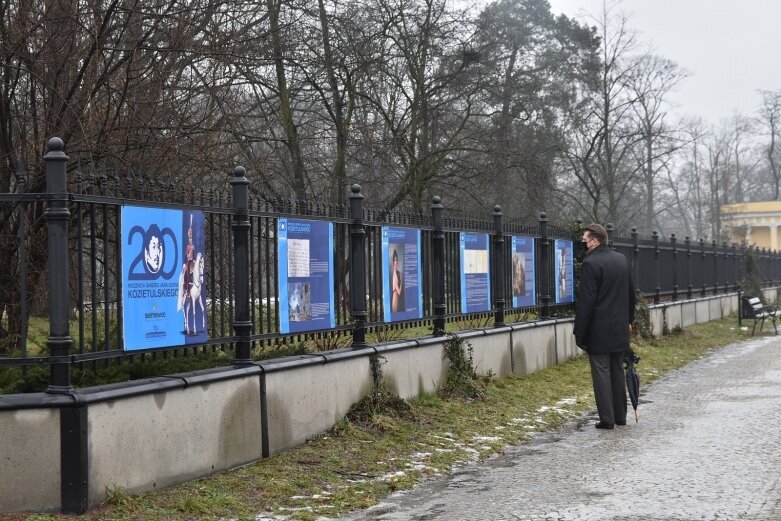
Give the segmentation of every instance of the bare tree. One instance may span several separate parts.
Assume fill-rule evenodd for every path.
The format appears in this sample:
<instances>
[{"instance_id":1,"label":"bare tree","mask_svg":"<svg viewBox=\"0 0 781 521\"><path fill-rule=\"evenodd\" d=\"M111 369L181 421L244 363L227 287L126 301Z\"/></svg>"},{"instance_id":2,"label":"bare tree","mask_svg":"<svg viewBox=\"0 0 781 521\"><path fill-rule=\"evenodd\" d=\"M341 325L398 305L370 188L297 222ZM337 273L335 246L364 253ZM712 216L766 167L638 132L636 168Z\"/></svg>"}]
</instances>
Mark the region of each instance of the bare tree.
<instances>
[{"instance_id":1,"label":"bare tree","mask_svg":"<svg viewBox=\"0 0 781 521\"><path fill-rule=\"evenodd\" d=\"M768 163L771 176L773 193L773 199L777 200L781 198L781 163L778 158L779 152L777 148L777 141L781 132L781 91L760 91L763 99L759 117L760 121L764 126L765 133L768 137L769 141L765 152Z\"/></svg>"},{"instance_id":2,"label":"bare tree","mask_svg":"<svg viewBox=\"0 0 781 521\"><path fill-rule=\"evenodd\" d=\"M380 52L384 63L380 73L365 78L358 92L371 107L372 118L380 122L375 128L381 141L388 144L385 162L394 167L382 173L382 183L387 191L385 209L389 210L406 201L416 210L424 209L430 192L437 189L450 173L448 182L452 184L460 176L452 176L460 152L473 146L468 133L478 90L474 82L467 81L473 61L463 52L471 33L465 30L463 14L449 9L446 2L441 0L376 0L370 4L376 25L386 28Z\"/></svg>"},{"instance_id":3,"label":"bare tree","mask_svg":"<svg viewBox=\"0 0 781 521\"><path fill-rule=\"evenodd\" d=\"M640 229L644 234L650 234L654 229L658 229L655 222L657 214L657 178L660 173L667 170L674 154L684 143L678 136L677 129L668 123L668 95L685 76L675 63L656 55L646 54L638 59L629 78L628 85L634 99L632 107L639 131L640 141L635 153L637 160L642 166L640 170L645 192L645 210Z\"/></svg>"},{"instance_id":4,"label":"bare tree","mask_svg":"<svg viewBox=\"0 0 781 521\"><path fill-rule=\"evenodd\" d=\"M636 184L641 168L633 159L632 154L643 137L632 118L636 97L628 86L638 63L635 53L638 46L636 34L629 28L626 16L615 13L616 4L606 4L599 18L595 19L601 40L601 60L599 74L593 96L587 104L571 114L571 136L566 147L567 166L565 171L574 177L581 189L564 191L564 195L583 212L582 217L600 222L631 222L637 214L637 204L638 196Z\"/></svg>"}]
</instances>

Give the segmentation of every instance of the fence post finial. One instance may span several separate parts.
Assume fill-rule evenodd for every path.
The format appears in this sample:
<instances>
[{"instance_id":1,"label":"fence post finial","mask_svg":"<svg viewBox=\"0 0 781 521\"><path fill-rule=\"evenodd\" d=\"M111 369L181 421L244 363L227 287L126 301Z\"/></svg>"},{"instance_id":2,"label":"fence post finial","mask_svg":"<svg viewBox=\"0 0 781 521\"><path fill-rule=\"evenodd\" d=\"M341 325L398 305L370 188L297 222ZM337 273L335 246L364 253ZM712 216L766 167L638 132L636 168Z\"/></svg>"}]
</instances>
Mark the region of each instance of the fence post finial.
<instances>
[{"instance_id":1,"label":"fence post finial","mask_svg":"<svg viewBox=\"0 0 781 521\"><path fill-rule=\"evenodd\" d=\"M362 203L364 198L359 184L353 184L351 188L350 201L350 216L351 220L350 231L350 284L351 314L353 322L352 343L352 348L361 348L366 346L366 281L365 234Z\"/></svg>"},{"instance_id":2,"label":"fence post finial","mask_svg":"<svg viewBox=\"0 0 781 521\"><path fill-rule=\"evenodd\" d=\"M541 239L541 247L540 251L541 255L540 265L542 269L541 277L542 289L540 298L542 306L540 318L545 319L549 318L550 312L550 285L549 254L549 244L547 227L549 222L546 212L540 212L538 219L539 231Z\"/></svg>"},{"instance_id":3,"label":"fence post finial","mask_svg":"<svg viewBox=\"0 0 781 521\"><path fill-rule=\"evenodd\" d=\"M493 239L494 249L494 272L493 276L494 282L495 327L504 326L505 294L505 257L503 227L503 214L501 210L501 206L495 205L493 214L494 222L494 234Z\"/></svg>"},{"instance_id":4,"label":"fence post finial","mask_svg":"<svg viewBox=\"0 0 781 521\"><path fill-rule=\"evenodd\" d=\"M632 254L632 272L633 284L636 291L640 290L639 271L639 254L640 250L639 245L639 238L636 226L631 228Z\"/></svg>"},{"instance_id":5,"label":"fence post finial","mask_svg":"<svg viewBox=\"0 0 781 521\"><path fill-rule=\"evenodd\" d=\"M685 237L685 242L687 253L687 278L688 282L687 291L687 298L690 299L692 298L692 291L693 287L692 283L691 260L692 255L691 244L691 238L688 236Z\"/></svg>"},{"instance_id":6,"label":"fence post finial","mask_svg":"<svg viewBox=\"0 0 781 521\"><path fill-rule=\"evenodd\" d=\"M444 209L439 196L433 196L431 208L433 229L432 238L432 277L434 304L434 313L433 336L443 336L445 332L445 267L444 263L445 259L444 251L445 245L445 236L443 228L443 215Z\"/></svg>"},{"instance_id":7,"label":"fence post finial","mask_svg":"<svg viewBox=\"0 0 781 521\"><path fill-rule=\"evenodd\" d=\"M660 297L661 287L660 289L659 258L660 253L659 244L659 236L658 232L654 230L652 233L652 237L654 248L654 257L655 267L654 271L655 279L655 286L654 303L657 304L660 302Z\"/></svg>"},{"instance_id":8,"label":"fence post finial","mask_svg":"<svg viewBox=\"0 0 781 521\"><path fill-rule=\"evenodd\" d=\"M673 290L672 299L675 301L678 297L678 280L677 257L677 238L675 233L670 233L670 240L672 247L673 269Z\"/></svg>"},{"instance_id":9,"label":"fence post finial","mask_svg":"<svg viewBox=\"0 0 781 521\"><path fill-rule=\"evenodd\" d=\"M69 158L64 152L64 143L59 137L52 137L48 142L48 152L43 158L45 164L47 205L44 215L47 224L48 240L49 335L47 342L52 359L50 384L46 390L50 393L69 393L72 389L71 380L70 349L73 342L69 332L69 309L68 228L70 213L67 204L68 200L66 167Z\"/></svg>"},{"instance_id":10,"label":"fence post finial","mask_svg":"<svg viewBox=\"0 0 781 521\"><path fill-rule=\"evenodd\" d=\"M237 339L235 349L234 365L247 365L252 364L250 335L252 327L249 314L250 306L249 241L249 234L251 226L249 219L249 205L248 188L250 183L246 176L246 169L241 166L236 166L233 171L233 176L230 181L232 187L233 219L232 227L234 240L234 269L235 273L234 282L235 314L233 328Z\"/></svg>"}]
</instances>

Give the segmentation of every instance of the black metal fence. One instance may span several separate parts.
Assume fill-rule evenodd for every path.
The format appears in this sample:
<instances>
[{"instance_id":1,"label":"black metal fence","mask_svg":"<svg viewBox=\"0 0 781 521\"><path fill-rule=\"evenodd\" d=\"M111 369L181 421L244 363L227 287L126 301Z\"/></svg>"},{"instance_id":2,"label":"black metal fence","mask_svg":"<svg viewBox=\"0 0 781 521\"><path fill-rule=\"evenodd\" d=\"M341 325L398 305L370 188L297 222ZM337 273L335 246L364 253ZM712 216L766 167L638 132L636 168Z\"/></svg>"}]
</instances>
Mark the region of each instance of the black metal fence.
<instances>
[{"instance_id":1,"label":"black metal fence","mask_svg":"<svg viewBox=\"0 0 781 521\"><path fill-rule=\"evenodd\" d=\"M447 212L439 197L433 199L430 213L386 212L365 208L359 186L353 186L348 207L307 201L267 200L253 196L243 168L238 166L224 186L189 189L179 183L143 176L130 170L107 170L76 164L68 176L69 160L58 137L51 139L45 161L46 193L28 193L24 172L17 172L17 193L0 194L3 220L0 239L14 254L7 258L2 307L5 356L0 357L0 369L46 365L50 366L49 393L70 390L72 366L97 368L130 360L221 351L229 354L225 363L249 364L258 351L307 342L320 349L365 345L368 333L403 327L430 327L435 335L443 335L446 322L465 319L484 324L503 325L506 315L545 317L572 313L572 305L553 305L551 296L554 274L552 239L580 240L575 227L551 226L543 213L537 222L504 224L501 209L496 206L490 219L469 218ZM121 252L121 208L127 204L205 212L207 246L208 340L200 345L128 352L123 350ZM281 335L278 277L277 220L286 216L334 222L334 260L335 328L293 335ZM630 257L637 288L655 300L687 297L734 290L744 274L746 249L723 244L669 240L614 237L610 245ZM413 227L421 230L421 257L422 319L390 324L383 323L382 229L384 225ZM475 231L490 234L492 311L467 314L461 309L460 232ZM533 308L512 308L511 240L512 235L534 236L537 299ZM758 251L763 282L777 282L781 274L778 254ZM49 323L45 345L35 347L29 336L32 316Z\"/></svg>"}]
</instances>

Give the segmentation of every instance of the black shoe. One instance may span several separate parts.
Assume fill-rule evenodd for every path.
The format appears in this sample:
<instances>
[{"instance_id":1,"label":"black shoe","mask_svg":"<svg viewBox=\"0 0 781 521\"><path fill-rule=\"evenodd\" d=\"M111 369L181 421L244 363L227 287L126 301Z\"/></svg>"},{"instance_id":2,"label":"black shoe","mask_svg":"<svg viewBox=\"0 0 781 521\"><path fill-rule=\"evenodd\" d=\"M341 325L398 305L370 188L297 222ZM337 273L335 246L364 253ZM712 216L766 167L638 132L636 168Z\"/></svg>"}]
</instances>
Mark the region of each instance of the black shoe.
<instances>
[{"instance_id":1,"label":"black shoe","mask_svg":"<svg viewBox=\"0 0 781 521\"><path fill-rule=\"evenodd\" d=\"M616 420L615 425L620 426L624 426L626 425L626 421L617 421Z\"/></svg>"},{"instance_id":2,"label":"black shoe","mask_svg":"<svg viewBox=\"0 0 781 521\"><path fill-rule=\"evenodd\" d=\"M595 426L595 428L600 429L614 429L614 425L610 423L603 422L599 421Z\"/></svg>"}]
</instances>

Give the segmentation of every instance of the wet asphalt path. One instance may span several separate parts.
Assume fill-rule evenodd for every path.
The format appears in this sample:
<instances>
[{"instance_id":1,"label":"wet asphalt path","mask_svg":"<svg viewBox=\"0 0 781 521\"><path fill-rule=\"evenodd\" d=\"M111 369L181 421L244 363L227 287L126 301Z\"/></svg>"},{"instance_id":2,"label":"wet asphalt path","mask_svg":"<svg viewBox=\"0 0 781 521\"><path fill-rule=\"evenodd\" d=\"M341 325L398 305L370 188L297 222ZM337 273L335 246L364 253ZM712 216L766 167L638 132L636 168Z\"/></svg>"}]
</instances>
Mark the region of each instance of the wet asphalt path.
<instances>
[{"instance_id":1,"label":"wet asphalt path","mask_svg":"<svg viewBox=\"0 0 781 521\"><path fill-rule=\"evenodd\" d=\"M448 477L429 480L411 491L395 494L376 507L342 518L346 521L436 521L566 520L575 521L724 520L781 520L781 336L760 338L728 346L642 389L639 424L633 422L609 432L593 429L594 417L537 438L533 443L508 449L505 453L480 464L461 468ZM642 379L642 361L638 368Z\"/></svg>"}]
</instances>

